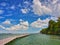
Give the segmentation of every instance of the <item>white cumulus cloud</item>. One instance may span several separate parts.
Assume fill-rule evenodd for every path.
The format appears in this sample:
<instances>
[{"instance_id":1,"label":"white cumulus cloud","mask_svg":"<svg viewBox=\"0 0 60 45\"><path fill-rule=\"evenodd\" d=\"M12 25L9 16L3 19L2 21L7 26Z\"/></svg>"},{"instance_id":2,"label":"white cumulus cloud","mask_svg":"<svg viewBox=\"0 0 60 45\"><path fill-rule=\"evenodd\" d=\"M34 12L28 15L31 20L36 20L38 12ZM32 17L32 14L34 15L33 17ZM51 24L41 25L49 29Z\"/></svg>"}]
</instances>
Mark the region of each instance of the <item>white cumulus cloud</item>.
<instances>
[{"instance_id":1,"label":"white cumulus cloud","mask_svg":"<svg viewBox=\"0 0 60 45\"><path fill-rule=\"evenodd\" d=\"M29 11L29 9L25 8L20 10L22 11L21 12L24 14L28 13Z\"/></svg>"},{"instance_id":2,"label":"white cumulus cloud","mask_svg":"<svg viewBox=\"0 0 60 45\"><path fill-rule=\"evenodd\" d=\"M51 17L50 19L56 22L57 22L58 18L56 17Z\"/></svg>"},{"instance_id":3,"label":"white cumulus cloud","mask_svg":"<svg viewBox=\"0 0 60 45\"><path fill-rule=\"evenodd\" d=\"M33 0L33 5L32 9L33 7L33 12L36 14L41 15L46 14L50 14L52 12L51 9L41 4L42 3L38 0Z\"/></svg>"},{"instance_id":4,"label":"white cumulus cloud","mask_svg":"<svg viewBox=\"0 0 60 45\"><path fill-rule=\"evenodd\" d=\"M46 18L48 19L42 20L39 18L38 20L33 22L32 24L31 22L31 26L37 28L46 28L48 25L48 23L50 19Z\"/></svg>"},{"instance_id":5,"label":"white cumulus cloud","mask_svg":"<svg viewBox=\"0 0 60 45\"><path fill-rule=\"evenodd\" d=\"M5 29L5 27L1 25L0 24L0 28Z\"/></svg>"},{"instance_id":6,"label":"white cumulus cloud","mask_svg":"<svg viewBox=\"0 0 60 45\"><path fill-rule=\"evenodd\" d=\"M2 25L0 25L0 29L1 28L5 30L27 30L29 26L29 25L28 21L21 21L19 24L8 27L6 27ZM6 20L6 21L2 23L4 24L10 24L10 21Z\"/></svg>"},{"instance_id":7,"label":"white cumulus cloud","mask_svg":"<svg viewBox=\"0 0 60 45\"><path fill-rule=\"evenodd\" d=\"M4 24L11 24L10 20L6 19L8 20L6 20L3 22L1 23Z\"/></svg>"},{"instance_id":8,"label":"white cumulus cloud","mask_svg":"<svg viewBox=\"0 0 60 45\"><path fill-rule=\"evenodd\" d=\"M11 28L6 28L6 30L27 30L29 25L27 21L25 21L21 22L22 23L9 27Z\"/></svg>"},{"instance_id":9,"label":"white cumulus cloud","mask_svg":"<svg viewBox=\"0 0 60 45\"><path fill-rule=\"evenodd\" d=\"M32 6L34 14L36 14L40 16L46 14L57 17L60 17L60 0L48 0L46 1L44 0L42 3L41 0L33 0L33 6Z\"/></svg>"},{"instance_id":10,"label":"white cumulus cloud","mask_svg":"<svg viewBox=\"0 0 60 45\"><path fill-rule=\"evenodd\" d=\"M58 2L58 0L53 0L52 4L54 4Z\"/></svg>"}]
</instances>

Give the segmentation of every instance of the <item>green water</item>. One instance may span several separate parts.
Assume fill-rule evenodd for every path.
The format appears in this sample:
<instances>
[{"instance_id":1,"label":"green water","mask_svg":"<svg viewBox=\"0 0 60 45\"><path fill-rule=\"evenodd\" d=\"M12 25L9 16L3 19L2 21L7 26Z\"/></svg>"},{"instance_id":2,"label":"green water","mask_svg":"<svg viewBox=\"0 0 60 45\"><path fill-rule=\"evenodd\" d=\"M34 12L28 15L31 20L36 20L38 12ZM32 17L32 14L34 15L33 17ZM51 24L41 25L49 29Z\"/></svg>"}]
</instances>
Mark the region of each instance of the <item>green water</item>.
<instances>
[{"instance_id":1,"label":"green water","mask_svg":"<svg viewBox=\"0 0 60 45\"><path fill-rule=\"evenodd\" d=\"M39 34L33 34L35 35L26 36L28 37L20 38L16 39L11 42L5 45L60 45L60 36L53 35L49 35Z\"/></svg>"}]
</instances>

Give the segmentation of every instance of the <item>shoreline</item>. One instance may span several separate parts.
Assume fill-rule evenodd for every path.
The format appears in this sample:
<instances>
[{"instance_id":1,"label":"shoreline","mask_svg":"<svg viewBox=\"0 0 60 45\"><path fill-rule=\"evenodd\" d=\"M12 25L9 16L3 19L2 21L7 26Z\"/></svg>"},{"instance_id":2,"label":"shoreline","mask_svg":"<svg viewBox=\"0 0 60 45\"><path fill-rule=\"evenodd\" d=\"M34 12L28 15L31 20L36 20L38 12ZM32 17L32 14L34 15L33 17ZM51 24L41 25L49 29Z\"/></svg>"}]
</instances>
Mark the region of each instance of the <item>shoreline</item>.
<instances>
[{"instance_id":1,"label":"shoreline","mask_svg":"<svg viewBox=\"0 0 60 45\"><path fill-rule=\"evenodd\" d=\"M0 40L0 45L4 45L14 40L15 39L23 37L28 36L28 34L24 34L22 35L16 36L7 38Z\"/></svg>"}]
</instances>

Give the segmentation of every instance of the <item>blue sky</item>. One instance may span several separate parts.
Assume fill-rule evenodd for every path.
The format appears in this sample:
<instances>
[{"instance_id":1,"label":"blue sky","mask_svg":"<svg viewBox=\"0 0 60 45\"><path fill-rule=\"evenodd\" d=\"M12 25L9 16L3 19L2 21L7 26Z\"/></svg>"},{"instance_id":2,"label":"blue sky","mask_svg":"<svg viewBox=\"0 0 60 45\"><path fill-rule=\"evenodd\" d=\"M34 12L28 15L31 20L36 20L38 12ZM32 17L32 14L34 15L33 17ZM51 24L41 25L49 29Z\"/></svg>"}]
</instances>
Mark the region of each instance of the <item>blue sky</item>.
<instances>
[{"instance_id":1,"label":"blue sky","mask_svg":"<svg viewBox=\"0 0 60 45\"><path fill-rule=\"evenodd\" d=\"M49 0L51 1L47 0L0 0L0 33L36 33L40 31L42 29L48 27L48 23L50 19L51 21L51 19L55 21L58 19L56 18L60 16L59 10L60 12L60 7L59 9L60 5L60 1L58 0ZM57 8L57 6L58 6L58 7Z\"/></svg>"}]
</instances>

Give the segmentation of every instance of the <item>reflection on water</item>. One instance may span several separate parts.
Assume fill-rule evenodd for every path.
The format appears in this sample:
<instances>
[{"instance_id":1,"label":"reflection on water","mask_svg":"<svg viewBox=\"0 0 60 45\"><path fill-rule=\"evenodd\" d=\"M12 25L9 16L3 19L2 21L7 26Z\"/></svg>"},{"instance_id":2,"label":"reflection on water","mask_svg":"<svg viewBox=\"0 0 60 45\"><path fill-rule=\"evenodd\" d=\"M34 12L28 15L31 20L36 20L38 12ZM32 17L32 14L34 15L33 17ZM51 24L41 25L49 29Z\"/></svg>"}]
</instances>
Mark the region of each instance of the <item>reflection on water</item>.
<instances>
[{"instance_id":1,"label":"reflection on water","mask_svg":"<svg viewBox=\"0 0 60 45\"><path fill-rule=\"evenodd\" d=\"M11 42L5 45L60 45L60 36L53 35L49 35L39 34L34 34L36 35L31 35L23 38L19 38L15 40L14 40Z\"/></svg>"},{"instance_id":2,"label":"reflection on water","mask_svg":"<svg viewBox=\"0 0 60 45\"><path fill-rule=\"evenodd\" d=\"M53 39L59 39L60 41L60 36L55 35L51 35L50 38Z\"/></svg>"}]
</instances>

